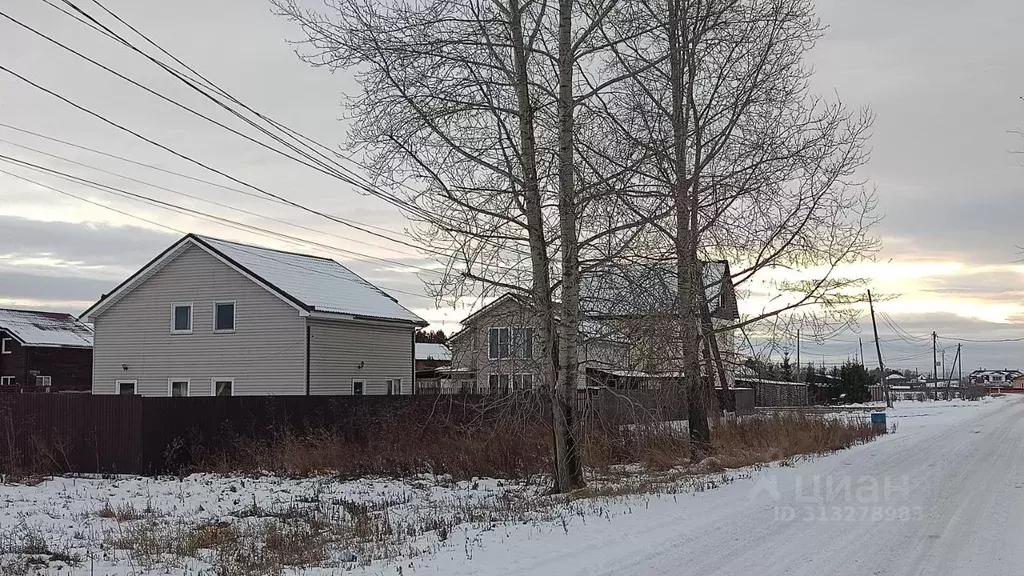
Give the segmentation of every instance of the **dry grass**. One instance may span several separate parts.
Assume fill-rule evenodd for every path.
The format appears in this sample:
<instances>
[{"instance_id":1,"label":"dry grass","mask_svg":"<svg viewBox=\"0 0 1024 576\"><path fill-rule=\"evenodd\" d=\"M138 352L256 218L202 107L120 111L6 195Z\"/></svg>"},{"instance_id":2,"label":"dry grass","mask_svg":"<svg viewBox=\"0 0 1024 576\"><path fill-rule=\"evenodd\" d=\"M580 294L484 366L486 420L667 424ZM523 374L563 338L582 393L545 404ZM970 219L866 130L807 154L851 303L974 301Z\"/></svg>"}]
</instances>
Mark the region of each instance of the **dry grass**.
<instances>
[{"instance_id":1,"label":"dry grass","mask_svg":"<svg viewBox=\"0 0 1024 576\"><path fill-rule=\"evenodd\" d=\"M71 551L70 547L64 543L54 540L43 530L23 522L15 526L0 530L0 574L7 576L19 576L51 571L59 572L71 566L76 566L81 563L81 557Z\"/></svg>"},{"instance_id":2,"label":"dry grass","mask_svg":"<svg viewBox=\"0 0 1024 576\"><path fill-rule=\"evenodd\" d=\"M134 507L131 503L125 503L114 506L108 501L104 505L96 514L101 518L110 519L114 519L119 522L123 522L142 519L144 516L143 512Z\"/></svg>"},{"instance_id":3,"label":"dry grass","mask_svg":"<svg viewBox=\"0 0 1024 576\"><path fill-rule=\"evenodd\" d=\"M404 476L425 473L448 475L458 479L478 477L525 478L550 471L550 435L542 424L519 428L482 425L474 427L412 424L396 421L386 422L368 438L356 442L335 430L321 429L305 433L282 432L268 439L234 438L218 449L197 451L196 464L189 470L227 474L268 472L286 476L307 476L327 473L349 478L371 475Z\"/></svg>"},{"instance_id":4,"label":"dry grass","mask_svg":"<svg viewBox=\"0 0 1024 576\"><path fill-rule=\"evenodd\" d=\"M606 516L612 503L645 502L647 495L705 491L751 474L754 468L770 461L790 462L794 456L838 450L869 440L874 432L864 418L829 418L792 412L718 422L713 429L715 456L693 463L685 431L678 423L588 426L584 434L589 486L573 494L541 497L538 487L504 490L488 496L460 491L428 503L406 493L371 501L348 499L317 489L286 502L236 502L238 509L226 516L199 518L176 516L147 506L142 510L128 503L106 503L97 513L103 519L102 552L140 571L166 571L173 567L189 573L207 573L222 576L274 576L312 566L345 570L382 559L414 556L440 549L466 524L489 527L528 522L545 522L568 530L573 517ZM306 436L287 436L265 446L245 444L243 452L221 462L224 467L243 458L255 458L244 470L266 469L297 474L343 466L342 457L355 456L358 460L344 469L348 473L368 467L394 472L436 467L467 473L493 466L500 471L542 470L547 464L547 433L542 427L529 432L539 436L519 450L504 439L478 435L435 448L391 448L387 455L370 455L365 448L345 448L340 438L325 432ZM0 534L0 574L30 574L35 562L59 560L62 552L43 533L25 528ZM508 452L499 456L482 454L487 446ZM469 453L441 455L469 447Z\"/></svg>"},{"instance_id":5,"label":"dry grass","mask_svg":"<svg viewBox=\"0 0 1024 576\"><path fill-rule=\"evenodd\" d=\"M988 388L981 386L970 386L962 392L962 397L967 400L978 400L991 395Z\"/></svg>"},{"instance_id":6,"label":"dry grass","mask_svg":"<svg viewBox=\"0 0 1024 576\"><path fill-rule=\"evenodd\" d=\"M842 418L828 418L795 412L758 416L730 422L717 427L713 436L716 459L725 467L729 468L786 459L796 455L826 453L850 447L870 440L875 434L868 420L860 417Z\"/></svg>"},{"instance_id":7,"label":"dry grass","mask_svg":"<svg viewBox=\"0 0 1024 576\"><path fill-rule=\"evenodd\" d=\"M550 431L543 423L519 421L516 425L498 423L475 428L459 427L423 427L420 434L410 434L410 426L386 425L363 443L354 443L332 430L319 430L303 435L282 433L267 441L236 438L227 448L203 453L196 471L230 474L270 473L288 476L307 476L327 473L343 477L380 476L406 476L421 473L445 474L457 480L485 477L524 480L545 475L551 470ZM793 412L718 421L714 427L714 458L702 471L733 468L788 458L792 455L835 451L872 438L871 425L864 419L835 419ZM629 425L589 421L581 430L584 463L589 469L600 471L626 464L636 464L650 470L663 470L692 464L687 429L678 422L643 422Z\"/></svg>"}]
</instances>

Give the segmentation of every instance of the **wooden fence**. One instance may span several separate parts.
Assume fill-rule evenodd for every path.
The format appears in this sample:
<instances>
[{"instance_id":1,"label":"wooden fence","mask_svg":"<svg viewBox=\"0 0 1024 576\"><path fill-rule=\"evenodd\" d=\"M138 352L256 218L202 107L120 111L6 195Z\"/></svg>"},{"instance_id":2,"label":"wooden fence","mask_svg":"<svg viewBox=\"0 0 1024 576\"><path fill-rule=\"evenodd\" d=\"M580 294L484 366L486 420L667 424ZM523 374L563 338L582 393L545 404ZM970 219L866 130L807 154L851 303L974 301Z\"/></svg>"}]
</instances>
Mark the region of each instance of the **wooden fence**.
<instances>
[{"instance_id":1,"label":"wooden fence","mask_svg":"<svg viewBox=\"0 0 1024 576\"><path fill-rule=\"evenodd\" d=\"M751 378L737 378L736 385L754 389L754 402L756 407L773 407L806 406L811 403L807 385L803 383L774 381Z\"/></svg>"}]
</instances>

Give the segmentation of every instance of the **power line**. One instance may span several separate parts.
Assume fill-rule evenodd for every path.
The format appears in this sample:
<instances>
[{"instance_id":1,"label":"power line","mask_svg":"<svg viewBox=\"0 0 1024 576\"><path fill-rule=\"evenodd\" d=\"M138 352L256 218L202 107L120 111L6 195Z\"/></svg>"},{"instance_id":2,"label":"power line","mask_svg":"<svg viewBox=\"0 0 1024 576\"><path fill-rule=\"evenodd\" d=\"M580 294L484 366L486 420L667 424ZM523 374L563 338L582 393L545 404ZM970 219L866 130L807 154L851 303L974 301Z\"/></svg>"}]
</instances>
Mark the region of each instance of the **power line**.
<instances>
[{"instance_id":1,"label":"power line","mask_svg":"<svg viewBox=\"0 0 1024 576\"><path fill-rule=\"evenodd\" d=\"M7 175L26 182L75 199L119 214L134 219L145 222L154 226L172 231L184 235L188 234L186 232L146 218L106 205L42 183L8 171L0 169L0 173Z\"/></svg>"},{"instance_id":2,"label":"power line","mask_svg":"<svg viewBox=\"0 0 1024 576\"><path fill-rule=\"evenodd\" d=\"M71 49L65 48L125 80L171 103L259 145L299 163L354 186L395 206L436 223L438 216L429 213L414 204L405 201L391 193L377 188L348 168L301 141L314 142L318 147L331 151L327 147L285 126L254 110L222 89L153 41L98 2L94 3L131 30L197 76L212 90L268 123L315 154L317 158L250 119L209 93L194 80L142 50L100 22L69 0L64 2L97 26L101 27L105 35L142 56L226 111L309 161L300 160L269 145L211 119L110 69ZM29 28L38 34L63 47L59 42Z\"/></svg>"},{"instance_id":3,"label":"power line","mask_svg":"<svg viewBox=\"0 0 1024 576\"><path fill-rule=\"evenodd\" d=\"M94 24L90 28L102 27L105 35L141 55L189 87L256 129L318 165L311 167L343 181L436 225L443 230L458 231L462 223L446 224L442 215L429 212L414 204L399 198L392 193L380 190L375 185L321 152L318 148L337 156L335 151L307 136L255 110L236 98L181 60L96 0L92 1L102 10L193 74L198 80L187 78L184 74L150 55L94 18L70 0L63 0L66 4ZM272 126L323 160L319 160L256 123L203 89L196 83L201 83ZM529 256L529 252L514 246L507 246L489 238L480 238L481 242L495 245L502 249ZM404 183L389 179L393 184L417 192ZM449 258L450 254L433 252ZM75 17L78 22L86 23L82 19ZM420 250L431 251L419 245ZM346 158L350 162L354 161L350 158Z\"/></svg>"},{"instance_id":4,"label":"power line","mask_svg":"<svg viewBox=\"0 0 1024 576\"><path fill-rule=\"evenodd\" d=\"M36 132L2 122L0 122L0 127L12 130L28 135L117 160L203 184L244 195L274 204L289 206L287 203L271 197L240 188L228 186L223 184L164 168L159 166L138 161L119 155ZM397 234L404 234L401 232L341 217L336 215L331 215L336 218L359 225L386 233ZM390 241L390 238L384 238Z\"/></svg>"},{"instance_id":5,"label":"power line","mask_svg":"<svg viewBox=\"0 0 1024 576\"><path fill-rule=\"evenodd\" d=\"M974 343L1001 343L1024 342L1024 337L999 339L976 339L964 338L956 336L944 336L940 335L940 337L958 341Z\"/></svg>"},{"instance_id":6,"label":"power line","mask_svg":"<svg viewBox=\"0 0 1024 576\"><path fill-rule=\"evenodd\" d=\"M292 206L374 236L383 237L381 234L370 231L360 226L315 209L306 206L248 183L162 144L74 102L67 98L51 90L36 83L0 63L0 70L64 102L69 105L137 138L155 146L180 158L242 185ZM419 250L424 248L403 241L385 237L385 239Z\"/></svg>"},{"instance_id":7,"label":"power line","mask_svg":"<svg viewBox=\"0 0 1024 576\"><path fill-rule=\"evenodd\" d=\"M0 160L5 161L43 173L48 173L68 181L80 184L119 196L131 198L167 210L192 216L211 221L233 228L265 237L275 237L300 246L312 246L331 251L344 251L331 246L253 225L242 223L221 217L156 199L65 173L29 162L0 154ZM394 289L393 291L423 298L423 295ZM404 267L412 267L407 265L395 263ZM174 230L180 233L184 233L179 230Z\"/></svg>"},{"instance_id":8,"label":"power line","mask_svg":"<svg viewBox=\"0 0 1024 576\"><path fill-rule=\"evenodd\" d=\"M889 327L893 330L896 335L907 342L907 343L914 344L926 343L929 339L928 337L916 336L902 328L895 319L894 319L884 311L879 311L880 315Z\"/></svg>"},{"instance_id":9,"label":"power line","mask_svg":"<svg viewBox=\"0 0 1024 576\"><path fill-rule=\"evenodd\" d=\"M178 233L184 236L188 233L179 229L103 204L49 185L30 179L15 173L0 169L0 173L4 174L62 195L70 197L81 201L119 214L130 218L148 223L158 227ZM392 292L423 298L424 294L418 294L384 286L372 284L364 280L367 284ZM334 275L327 274L347 281L353 281L352 279Z\"/></svg>"},{"instance_id":10,"label":"power line","mask_svg":"<svg viewBox=\"0 0 1024 576\"><path fill-rule=\"evenodd\" d=\"M80 166L119 178L220 207L226 209L312 232L327 235L343 240L394 252L398 254L422 259L420 255L401 252L382 246L335 234L270 216L225 204L220 202L135 178L31 147L0 138L0 142L68 163ZM363 257L404 266L412 266L390 260L340 248L335 249L357 256ZM425 272L439 273L435 270L417 268Z\"/></svg>"}]
</instances>

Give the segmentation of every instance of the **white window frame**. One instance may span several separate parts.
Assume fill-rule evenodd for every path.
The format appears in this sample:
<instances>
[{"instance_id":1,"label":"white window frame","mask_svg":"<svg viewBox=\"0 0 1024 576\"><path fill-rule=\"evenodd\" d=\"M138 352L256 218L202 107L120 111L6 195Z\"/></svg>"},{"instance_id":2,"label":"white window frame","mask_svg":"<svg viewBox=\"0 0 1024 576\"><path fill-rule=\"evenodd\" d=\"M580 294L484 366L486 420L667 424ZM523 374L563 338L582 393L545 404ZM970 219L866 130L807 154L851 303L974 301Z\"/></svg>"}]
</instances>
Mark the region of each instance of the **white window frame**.
<instances>
[{"instance_id":1,"label":"white window frame","mask_svg":"<svg viewBox=\"0 0 1024 576\"><path fill-rule=\"evenodd\" d=\"M235 378L211 378L211 396L217 397L217 382L229 382L231 386L230 388L231 392L230 396L235 396L234 392L235 382Z\"/></svg>"},{"instance_id":2,"label":"white window frame","mask_svg":"<svg viewBox=\"0 0 1024 576\"><path fill-rule=\"evenodd\" d=\"M9 346L9 343L13 342L13 338L8 337L0 338L0 354L7 355L12 354L12 350Z\"/></svg>"},{"instance_id":3,"label":"white window frame","mask_svg":"<svg viewBox=\"0 0 1024 576\"><path fill-rule=\"evenodd\" d=\"M488 376L488 382L487 386L489 391L494 389L498 392L502 392L502 377L506 378L507 388L505 389L511 389L514 387L513 376L511 373L490 373ZM492 377L496 379L496 386L492 386L491 381Z\"/></svg>"},{"instance_id":4,"label":"white window frame","mask_svg":"<svg viewBox=\"0 0 1024 576\"><path fill-rule=\"evenodd\" d=\"M356 383L361 383L361 391L360 396L366 396L366 380L363 378L353 378L351 384L351 394L356 395L355 391L355 387Z\"/></svg>"},{"instance_id":5,"label":"white window frame","mask_svg":"<svg viewBox=\"0 0 1024 576\"><path fill-rule=\"evenodd\" d=\"M509 330L508 341L509 348L511 345L511 332L509 327L495 326L491 326L488 330L487 346L488 350L488 360L497 360L502 359L500 344L500 334L502 330ZM496 354L492 355L491 334L497 331L498 334L497 339Z\"/></svg>"},{"instance_id":6,"label":"white window frame","mask_svg":"<svg viewBox=\"0 0 1024 576\"><path fill-rule=\"evenodd\" d=\"M487 349L488 347L488 360L495 360L510 359L519 360L532 360L535 358L533 342L536 337L536 329L532 326L522 325L520 326L492 326L488 328ZM529 347L530 355L520 355L516 346L517 342L514 337L516 329L523 332L529 331L531 337ZM508 334L507 341L508 350L506 355L501 355L500 340L500 331L506 330ZM498 331L499 337L498 336L497 356L491 356L491 339L490 334L494 331Z\"/></svg>"},{"instance_id":7,"label":"white window frame","mask_svg":"<svg viewBox=\"0 0 1024 576\"><path fill-rule=\"evenodd\" d=\"M52 387L52 377L48 375L36 375L36 386L48 387Z\"/></svg>"},{"instance_id":8,"label":"white window frame","mask_svg":"<svg viewBox=\"0 0 1024 576\"><path fill-rule=\"evenodd\" d=\"M401 378L385 378L386 390L386 395L401 395L402 391L403 379Z\"/></svg>"},{"instance_id":9,"label":"white window frame","mask_svg":"<svg viewBox=\"0 0 1024 576\"><path fill-rule=\"evenodd\" d=\"M120 390L122 384L133 384L134 394L132 395L139 395L138 383L137 379L120 379L115 381L115 386L114 395L121 395Z\"/></svg>"},{"instance_id":10,"label":"white window frame","mask_svg":"<svg viewBox=\"0 0 1024 576\"><path fill-rule=\"evenodd\" d=\"M0 376L0 386L13 386L15 381L15 376Z\"/></svg>"},{"instance_id":11,"label":"white window frame","mask_svg":"<svg viewBox=\"0 0 1024 576\"><path fill-rule=\"evenodd\" d=\"M510 383L513 390L533 390L535 378L533 373L525 372L527 373L517 373L513 374ZM526 386L523 380L523 376L529 376L530 381L529 386ZM516 385L516 377L520 377L520 383Z\"/></svg>"},{"instance_id":12,"label":"white window frame","mask_svg":"<svg viewBox=\"0 0 1024 576\"><path fill-rule=\"evenodd\" d=\"M193 302L175 302L170 305L171 312L170 325L171 334L192 334L194 330L194 307ZM175 328L176 312L176 308L188 306L189 312L189 329L185 330L178 330Z\"/></svg>"},{"instance_id":13,"label":"white window frame","mask_svg":"<svg viewBox=\"0 0 1024 576\"><path fill-rule=\"evenodd\" d=\"M236 301L221 300L213 302L213 332L216 334L229 334L235 332L237 324L237 306ZM220 305L228 305L229 303L232 307L232 329L219 329L217 326L218 317L217 308Z\"/></svg>"},{"instance_id":14,"label":"white window frame","mask_svg":"<svg viewBox=\"0 0 1024 576\"><path fill-rule=\"evenodd\" d=\"M186 397L191 395L191 387L190 378L169 378L167 388L167 396L172 398L173 394L173 383L185 383L185 395Z\"/></svg>"}]
</instances>

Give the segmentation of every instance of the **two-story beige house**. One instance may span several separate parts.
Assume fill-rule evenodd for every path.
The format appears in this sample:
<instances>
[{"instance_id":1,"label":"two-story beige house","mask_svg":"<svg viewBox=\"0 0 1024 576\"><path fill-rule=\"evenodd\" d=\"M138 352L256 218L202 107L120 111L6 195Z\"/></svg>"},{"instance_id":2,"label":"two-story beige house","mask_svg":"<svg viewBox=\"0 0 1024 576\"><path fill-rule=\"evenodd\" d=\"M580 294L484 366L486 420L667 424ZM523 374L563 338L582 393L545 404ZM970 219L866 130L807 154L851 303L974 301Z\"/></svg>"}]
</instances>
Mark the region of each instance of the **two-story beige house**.
<instances>
[{"instance_id":1,"label":"two-story beige house","mask_svg":"<svg viewBox=\"0 0 1024 576\"><path fill-rule=\"evenodd\" d=\"M82 317L94 325L93 393L163 396L410 394L414 391L414 333L427 323L399 304L396 300L334 260L190 234L179 240L86 311Z\"/></svg>"},{"instance_id":2,"label":"two-story beige house","mask_svg":"<svg viewBox=\"0 0 1024 576\"><path fill-rule=\"evenodd\" d=\"M678 325L675 313L675 273L664 267L631 267L585 277L581 287L581 339L579 386L648 387L657 386L661 380L678 378L680 374L678 347L675 337ZM525 297L509 293L502 296L462 320L463 329L452 336L449 343L452 353L452 380L472 383L473 391L480 393L523 389L537 386L541 373L536 338L541 326ZM727 263L723 261L704 262L702 273L708 304L721 353L729 370L726 377L731 380L731 366L735 365L735 348L732 330L723 329L739 318L735 290Z\"/></svg>"}]
</instances>

